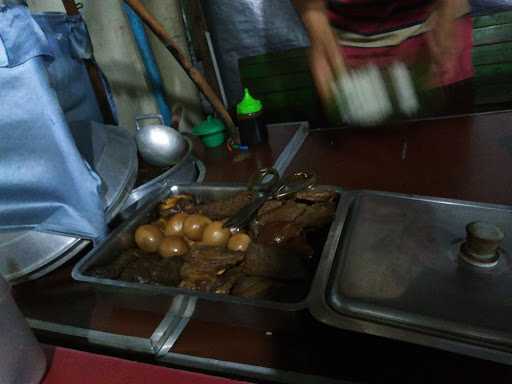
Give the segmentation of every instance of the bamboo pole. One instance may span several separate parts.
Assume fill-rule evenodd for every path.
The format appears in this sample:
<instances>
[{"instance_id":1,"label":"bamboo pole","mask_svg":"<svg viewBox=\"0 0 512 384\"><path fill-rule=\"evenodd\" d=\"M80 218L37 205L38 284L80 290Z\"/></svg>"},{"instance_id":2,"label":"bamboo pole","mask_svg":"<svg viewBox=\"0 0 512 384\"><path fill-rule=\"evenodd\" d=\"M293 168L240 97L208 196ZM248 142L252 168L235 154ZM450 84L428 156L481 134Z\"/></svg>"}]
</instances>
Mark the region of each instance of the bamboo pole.
<instances>
[{"instance_id":1,"label":"bamboo pole","mask_svg":"<svg viewBox=\"0 0 512 384\"><path fill-rule=\"evenodd\" d=\"M187 57L176 44L168 32L166 32L163 26L144 6L139 0L124 0L138 15L149 29L156 35L178 62L185 71L189 77L195 84L212 105L215 110L220 116L233 136L236 132L236 127L231 117L219 98L202 74L195 68Z\"/></svg>"}]
</instances>

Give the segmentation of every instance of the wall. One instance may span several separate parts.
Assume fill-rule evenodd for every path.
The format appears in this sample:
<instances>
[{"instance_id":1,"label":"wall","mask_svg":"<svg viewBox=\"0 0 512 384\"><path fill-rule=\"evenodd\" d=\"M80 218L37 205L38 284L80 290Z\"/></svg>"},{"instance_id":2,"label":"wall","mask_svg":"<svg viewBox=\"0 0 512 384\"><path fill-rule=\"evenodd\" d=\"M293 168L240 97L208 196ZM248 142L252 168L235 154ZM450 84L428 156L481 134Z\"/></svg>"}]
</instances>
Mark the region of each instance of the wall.
<instances>
[{"instance_id":1,"label":"wall","mask_svg":"<svg viewBox=\"0 0 512 384\"><path fill-rule=\"evenodd\" d=\"M202 0L202 5L211 35L229 105L233 106L241 100L244 84L240 84L239 59L266 53L276 52L309 45L308 37L290 0Z\"/></svg>"},{"instance_id":2,"label":"wall","mask_svg":"<svg viewBox=\"0 0 512 384\"><path fill-rule=\"evenodd\" d=\"M134 119L137 114L157 112L157 107L144 75L143 65L139 55L127 21L121 7L121 0L107 0L105 1L82 1L84 6L81 12L88 26L93 44L96 58L111 84L117 105L121 125L134 129ZM185 106L186 110L184 125L190 127L202 119L198 94L194 85L174 59L161 43L153 36L151 32L147 31L153 49L163 78L167 99L171 106L179 103ZM143 2L151 12L156 15L181 48L186 52L186 43L177 0L147 0ZM60 0L27 0L31 10L35 12L48 11L65 11Z\"/></svg>"}]
</instances>

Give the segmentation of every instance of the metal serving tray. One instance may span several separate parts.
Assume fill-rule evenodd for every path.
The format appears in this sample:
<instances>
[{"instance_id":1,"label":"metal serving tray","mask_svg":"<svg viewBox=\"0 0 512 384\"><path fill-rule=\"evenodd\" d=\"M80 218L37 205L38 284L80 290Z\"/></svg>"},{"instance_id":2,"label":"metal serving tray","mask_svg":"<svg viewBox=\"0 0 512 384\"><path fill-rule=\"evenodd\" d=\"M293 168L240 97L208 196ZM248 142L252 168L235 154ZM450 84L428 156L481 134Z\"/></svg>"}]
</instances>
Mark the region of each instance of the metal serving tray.
<instances>
[{"instance_id":1,"label":"metal serving tray","mask_svg":"<svg viewBox=\"0 0 512 384\"><path fill-rule=\"evenodd\" d=\"M196 297L199 303L207 304L215 302L215 307L203 305L196 309L196 313L202 313L212 322L216 316L221 323L227 320L234 320L237 324L257 321L260 326L262 321L271 320L274 327L279 320L275 314L275 310L282 312L293 312L307 309L310 298L311 290L301 302L287 303L264 300L247 299L234 296L199 292L187 289L128 282L91 276L86 273L92 266L105 264L120 254L121 251L133 245L134 232L139 225L146 223L154 216L155 208L161 201L170 196L185 193L193 195L201 201L225 198L247 189L243 184L193 184L191 185L177 185L170 187L163 187L151 195L151 199L142 206L128 219L123 223L101 244L84 257L80 262L76 264L72 272L72 277L76 280L90 283L102 288L145 291L156 294L164 294L172 296L184 295ZM249 308L258 308L258 315L251 318ZM269 311L270 316L261 315L265 310ZM335 187L321 187L333 189Z\"/></svg>"},{"instance_id":2,"label":"metal serving tray","mask_svg":"<svg viewBox=\"0 0 512 384\"><path fill-rule=\"evenodd\" d=\"M311 312L319 320L332 326L406 341L505 363L512 364L512 308L510 299L512 291L512 207L462 201L367 191L343 192L338 208L334 236L338 239L337 246L326 248L313 283L313 295L310 305ZM466 237L465 225L475 221L485 221L495 224L505 232L505 238L499 250L498 264L491 268L482 268L469 264L460 258L460 248Z\"/></svg>"}]
</instances>

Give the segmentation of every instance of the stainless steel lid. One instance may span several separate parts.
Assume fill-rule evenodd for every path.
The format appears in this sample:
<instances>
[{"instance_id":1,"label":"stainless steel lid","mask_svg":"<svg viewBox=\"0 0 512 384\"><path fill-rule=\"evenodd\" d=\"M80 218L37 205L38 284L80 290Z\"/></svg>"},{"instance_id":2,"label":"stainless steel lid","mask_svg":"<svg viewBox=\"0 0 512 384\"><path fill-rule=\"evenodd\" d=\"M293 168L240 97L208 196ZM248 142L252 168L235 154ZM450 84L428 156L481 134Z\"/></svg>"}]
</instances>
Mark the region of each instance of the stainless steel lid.
<instances>
[{"instance_id":1,"label":"stainless steel lid","mask_svg":"<svg viewBox=\"0 0 512 384\"><path fill-rule=\"evenodd\" d=\"M203 169L198 176L196 165L203 163L194 158L192 153L193 147L192 141L188 137L183 136L186 147L186 149L179 161L173 166L158 176L131 191L122 209L124 217L128 217L135 207L133 203L142 204L147 196L151 196L153 192L160 189L163 184L176 183L184 183L201 182L205 175L205 171Z\"/></svg>"},{"instance_id":2,"label":"stainless steel lid","mask_svg":"<svg viewBox=\"0 0 512 384\"><path fill-rule=\"evenodd\" d=\"M476 345L499 350L512 348L512 298L512 208L508 207L459 201L375 192L349 192L344 195L338 224L339 238L331 254L324 255L315 283L319 299L312 306L312 312L321 320L333 325L485 357L476 352Z\"/></svg>"},{"instance_id":3,"label":"stainless steel lid","mask_svg":"<svg viewBox=\"0 0 512 384\"><path fill-rule=\"evenodd\" d=\"M30 230L22 231L0 232L0 272L6 280L15 283L39 277L53 270L74 256L88 244L87 240L58 234L38 232ZM105 148L101 155L95 160L94 168L103 181L103 196L105 201L107 222L114 217L126 200L134 185L137 172L137 158L135 142L128 132L118 127L110 126L105 126L105 131L107 136Z\"/></svg>"}]
</instances>

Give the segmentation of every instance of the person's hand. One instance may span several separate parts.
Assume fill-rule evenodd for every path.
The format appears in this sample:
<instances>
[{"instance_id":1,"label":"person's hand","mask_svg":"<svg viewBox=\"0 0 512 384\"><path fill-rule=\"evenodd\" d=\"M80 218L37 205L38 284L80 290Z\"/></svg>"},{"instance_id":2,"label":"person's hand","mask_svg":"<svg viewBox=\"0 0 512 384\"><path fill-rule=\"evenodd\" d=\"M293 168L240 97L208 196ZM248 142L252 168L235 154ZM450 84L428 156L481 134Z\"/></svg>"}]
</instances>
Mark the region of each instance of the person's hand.
<instances>
[{"instance_id":1,"label":"person's hand","mask_svg":"<svg viewBox=\"0 0 512 384\"><path fill-rule=\"evenodd\" d=\"M310 66L313 77L318 93L326 106L332 98L332 87L335 81L344 71L344 65L340 49L335 36L330 26L326 13L324 1L298 0L293 1L300 14L309 36L311 45L309 53Z\"/></svg>"},{"instance_id":2,"label":"person's hand","mask_svg":"<svg viewBox=\"0 0 512 384\"><path fill-rule=\"evenodd\" d=\"M427 35L427 39L429 46L431 58L431 81L434 85L445 84L453 77L457 68L458 48L455 24L455 14L454 9L450 0L441 0L433 14L431 20L430 30Z\"/></svg>"},{"instance_id":3,"label":"person's hand","mask_svg":"<svg viewBox=\"0 0 512 384\"><path fill-rule=\"evenodd\" d=\"M309 53L310 66L317 90L324 103L326 103L332 98L332 87L335 81L344 71L344 67L340 49L333 32L329 26L327 20L316 26L314 31L310 35L311 47Z\"/></svg>"}]
</instances>

